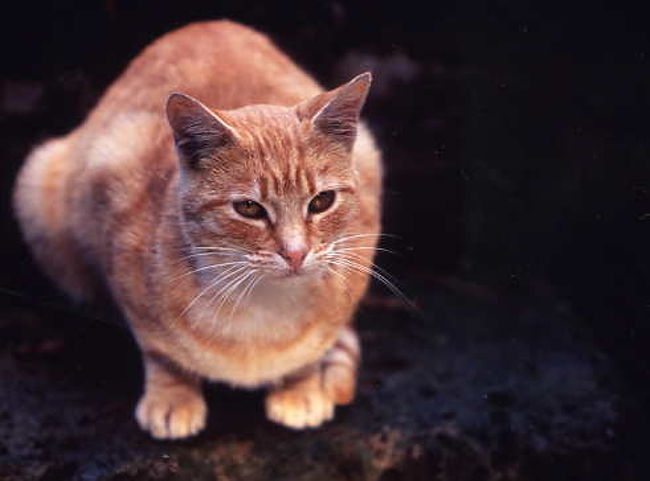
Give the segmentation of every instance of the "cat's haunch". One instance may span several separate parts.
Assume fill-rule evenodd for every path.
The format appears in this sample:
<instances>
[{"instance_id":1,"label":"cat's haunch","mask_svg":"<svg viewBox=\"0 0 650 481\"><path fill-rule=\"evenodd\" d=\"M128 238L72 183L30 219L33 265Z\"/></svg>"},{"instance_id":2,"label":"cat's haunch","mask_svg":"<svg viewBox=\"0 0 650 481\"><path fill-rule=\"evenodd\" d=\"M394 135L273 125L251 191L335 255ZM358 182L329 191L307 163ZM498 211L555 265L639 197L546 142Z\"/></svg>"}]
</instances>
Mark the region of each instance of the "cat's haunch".
<instances>
[{"instance_id":1,"label":"cat's haunch","mask_svg":"<svg viewBox=\"0 0 650 481\"><path fill-rule=\"evenodd\" d=\"M89 302L106 288L125 316L143 354L146 384L135 413L140 426L159 439L196 435L205 425L207 408L200 388L203 379L244 387L267 387L266 409L268 418L291 428L315 427L332 418L335 406L353 401L360 348L352 323L355 310L366 289L380 229L381 159L371 135L358 118L372 79L368 72L333 90L325 91L262 34L230 21L195 23L163 36L145 49L110 87L84 122L69 134L34 148L18 176L14 193L14 207L25 238L43 269L74 299Z\"/></svg>"}]
</instances>

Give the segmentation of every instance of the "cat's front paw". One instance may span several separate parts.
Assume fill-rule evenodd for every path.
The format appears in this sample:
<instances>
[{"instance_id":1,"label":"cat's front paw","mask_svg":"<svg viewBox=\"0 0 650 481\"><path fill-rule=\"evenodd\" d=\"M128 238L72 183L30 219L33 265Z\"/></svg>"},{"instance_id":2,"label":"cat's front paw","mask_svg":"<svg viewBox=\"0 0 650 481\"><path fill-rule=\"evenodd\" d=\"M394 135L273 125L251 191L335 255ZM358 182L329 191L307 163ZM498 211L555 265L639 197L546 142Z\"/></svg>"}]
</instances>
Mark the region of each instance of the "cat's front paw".
<instances>
[{"instance_id":1,"label":"cat's front paw","mask_svg":"<svg viewBox=\"0 0 650 481\"><path fill-rule=\"evenodd\" d=\"M299 383L272 389L266 396L266 412L268 419L293 429L300 429L319 426L326 421L331 420L334 415L335 403L331 396L322 389L318 382L314 382L310 379Z\"/></svg>"},{"instance_id":2,"label":"cat's front paw","mask_svg":"<svg viewBox=\"0 0 650 481\"><path fill-rule=\"evenodd\" d=\"M138 403L135 414L136 419L142 429L149 432L155 439L179 439L197 434L205 427L207 415L207 407L201 393L190 389L177 389L163 389L145 393Z\"/></svg>"}]
</instances>

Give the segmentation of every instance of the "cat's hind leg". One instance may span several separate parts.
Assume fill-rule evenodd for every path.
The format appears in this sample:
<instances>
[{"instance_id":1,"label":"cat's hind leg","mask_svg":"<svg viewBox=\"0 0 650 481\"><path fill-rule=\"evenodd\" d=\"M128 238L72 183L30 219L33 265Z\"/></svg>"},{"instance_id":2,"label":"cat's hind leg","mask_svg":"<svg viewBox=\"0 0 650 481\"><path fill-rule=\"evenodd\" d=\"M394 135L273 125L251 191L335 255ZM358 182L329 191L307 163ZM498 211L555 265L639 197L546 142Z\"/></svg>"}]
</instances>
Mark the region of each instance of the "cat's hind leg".
<instances>
[{"instance_id":1,"label":"cat's hind leg","mask_svg":"<svg viewBox=\"0 0 650 481\"><path fill-rule=\"evenodd\" d=\"M70 211L67 201L67 196L70 190L68 179L75 162L70 156L70 137L61 137L49 140L35 148L28 156L18 175L14 188L13 199L13 207L21 228L23 236L29 245L35 258L49 276L75 301L88 301L94 297L95 289L94 275L82 259L81 250L71 234Z\"/></svg>"},{"instance_id":2,"label":"cat's hind leg","mask_svg":"<svg viewBox=\"0 0 650 481\"><path fill-rule=\"evenodd\" d=\"M271 388L266 398L266 412L269 419L285 426L296 429L320 426L324 422L333 419L335 406L350 403L354 398L356 382L356 375L360 357L360 347L356 333L347 326L342 331L334 344L319 362L296 375L283 380L278 385Z\"/></svg>"},{"instance_id":3,"label":"cat's hind leg","mask_svg":"<svg viewBox=\"0 0 650 481\"><path fill-rule=\"evenodd\" d=\"M161 439L179 439L194 435L201 431L205 426L207 415L207 407L203 397L200 379L178 368L165 359L154 354L144 354L145 380L144 393L137 406L135 416L141 428L151 433L154 438Z\"/></svg>"}]
</instances>

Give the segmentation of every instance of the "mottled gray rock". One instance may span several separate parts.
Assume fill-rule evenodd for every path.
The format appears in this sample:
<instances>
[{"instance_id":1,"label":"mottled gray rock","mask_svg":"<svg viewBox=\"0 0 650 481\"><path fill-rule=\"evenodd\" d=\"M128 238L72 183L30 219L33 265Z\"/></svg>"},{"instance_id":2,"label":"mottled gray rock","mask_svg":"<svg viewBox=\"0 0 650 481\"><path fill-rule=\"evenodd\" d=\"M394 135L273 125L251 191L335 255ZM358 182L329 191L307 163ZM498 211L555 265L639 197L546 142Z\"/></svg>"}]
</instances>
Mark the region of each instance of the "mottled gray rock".
<instances>
[{"instance_id":1,"label":"mottled gray rock","mask_svg":"<svg viewBox=\"0 0 650 481\"><path fill-rule=\"evenodd\" d=\"M262 412L262 393L237 391L216 385L207 389L211 411L208 429L198 437L184 442L155 442L139 431L131 415L138 394L140 371L137 353L124 329L114 325L21 306L6 313L0 322L0 476L3 481L125 480L381 480L611 480L613 473L622 473L621 460L615 457L618 416L616 394L611 385L610 367L586 334L574 325L571 313L558 302L499 298L480 299L442 289L420 295L421 312L414 314L382 298L372 297L358 316L365 356L358 397L354 405L340 409L334 421L319 429L296 433L267 422Z\"/></svg>"}]
</instances>

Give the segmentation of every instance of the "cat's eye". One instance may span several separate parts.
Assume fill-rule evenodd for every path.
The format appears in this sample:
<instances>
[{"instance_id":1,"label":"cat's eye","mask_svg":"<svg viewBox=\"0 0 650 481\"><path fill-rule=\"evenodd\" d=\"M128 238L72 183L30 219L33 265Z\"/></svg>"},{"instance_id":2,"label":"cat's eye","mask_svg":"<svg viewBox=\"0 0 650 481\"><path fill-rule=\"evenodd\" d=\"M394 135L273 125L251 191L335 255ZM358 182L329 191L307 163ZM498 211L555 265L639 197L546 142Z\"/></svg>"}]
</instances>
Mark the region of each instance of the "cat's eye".
<instances>
[{"instance_id":1,"label":"cat's eye","mask_svg":"<svg viewBox=\"0 0 650 481\"><path fill-rule=\"evenodd\" d=\"M335 195L336 195L334 190L327 190L320 193L313 197L309 204L308 208L309 214L315 214L323 212L330 208L333 204L335 199Z\"/></svg>"},{"instance_id":2,"label":"cat's eye","mask_svg":"<svg viewBox=\"0 0 650 481\"><path fill-rule=\"evenodd\" d=\"M233 201L233 206L236 212L242 216L246 218L255 219L262 219L267 217L267 213L263 206L256 202L251 200Z\"/></svg>"}]
</instances>

